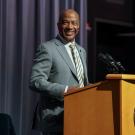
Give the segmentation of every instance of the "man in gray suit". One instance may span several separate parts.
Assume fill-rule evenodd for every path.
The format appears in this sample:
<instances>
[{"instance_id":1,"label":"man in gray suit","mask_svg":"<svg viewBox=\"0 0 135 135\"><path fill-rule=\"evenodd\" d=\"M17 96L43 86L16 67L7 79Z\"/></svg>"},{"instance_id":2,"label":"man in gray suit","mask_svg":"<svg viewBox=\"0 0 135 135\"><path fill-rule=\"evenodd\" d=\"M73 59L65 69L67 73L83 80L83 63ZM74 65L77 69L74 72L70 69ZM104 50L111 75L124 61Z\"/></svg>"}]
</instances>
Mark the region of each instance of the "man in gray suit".
<instances>
[{"instance_id":1,"label":"man in gray suit","mask_svg":"<svg viewBox=\"0 0 135 135\"><path fill-rule=\"evenodd\" d=\"M30 88L35 91L40 93L40 100L36 110L36 115L34 123L35 128L40 129L43 133L45 135L62 135L63 133L63 107L64 93L76 89L80 86L82 87L88 84L87 70L86 63L86 54L84 49L75 42L75 38L79 31L79 16L77 12L75 10L71 9L67 9L61 14L59 18L58 27L59 33L57 37L51 40L41 44L37 49L37 51L34 60L30 81ZM74 45L79 58L81 63L81 68L83 84L81 85L80 84L77 74L76 68L76 64L72 55L70 45Z\"/></svg>"}]
</instances>

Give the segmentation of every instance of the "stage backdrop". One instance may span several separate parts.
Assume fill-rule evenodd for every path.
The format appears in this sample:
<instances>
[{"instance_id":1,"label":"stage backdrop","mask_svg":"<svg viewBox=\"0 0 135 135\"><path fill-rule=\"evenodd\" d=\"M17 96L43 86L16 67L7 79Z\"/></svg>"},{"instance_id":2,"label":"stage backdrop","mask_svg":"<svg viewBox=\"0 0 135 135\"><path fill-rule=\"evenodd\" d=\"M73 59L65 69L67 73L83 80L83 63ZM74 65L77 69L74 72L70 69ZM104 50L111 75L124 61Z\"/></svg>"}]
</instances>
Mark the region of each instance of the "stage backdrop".
<instances>
[{"instance_id":1,"label":"stage backdrop","mask_svg":"<svg viewBox=\"0 0 135 135\"><path fill-rule=\"evenodd\" d=\"M29 135L36 134L36 132L31 133L31 127L33 114L38 98L38 94L31 91L28 86L29 78L30 73L31 69L33 55L36 48L40 43L50 39L57 35L57 23L60 11L67 8L73 8L77 10L80 14L81 26L80 33L78 38L78 42L87 49L87 36L85 26L87 19L87 5L86 0L0 0L0 112L9 114L11 116L14 127L15 127L16 135Z\"/></svg>"}]
</instances>

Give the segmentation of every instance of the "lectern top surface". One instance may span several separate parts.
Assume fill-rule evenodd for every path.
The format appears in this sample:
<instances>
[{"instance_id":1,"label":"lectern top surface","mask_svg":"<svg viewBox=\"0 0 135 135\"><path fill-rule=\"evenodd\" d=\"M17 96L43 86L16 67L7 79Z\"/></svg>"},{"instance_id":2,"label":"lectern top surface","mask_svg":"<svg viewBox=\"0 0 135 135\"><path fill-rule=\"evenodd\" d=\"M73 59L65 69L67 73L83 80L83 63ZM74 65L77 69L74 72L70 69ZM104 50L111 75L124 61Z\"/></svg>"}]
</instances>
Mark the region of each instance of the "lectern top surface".
<instances>
[{"instance_id":1,"label":"lectern top surface","mask_svg":"<svg viewBox=\"0 0 135 135\"><path fill-rule=\"evenodd\" d=\"M106 79L116 79L129 80L135 80L135 75L131 74L107 74L106 77Z\"/></svg>"}]
</instances>

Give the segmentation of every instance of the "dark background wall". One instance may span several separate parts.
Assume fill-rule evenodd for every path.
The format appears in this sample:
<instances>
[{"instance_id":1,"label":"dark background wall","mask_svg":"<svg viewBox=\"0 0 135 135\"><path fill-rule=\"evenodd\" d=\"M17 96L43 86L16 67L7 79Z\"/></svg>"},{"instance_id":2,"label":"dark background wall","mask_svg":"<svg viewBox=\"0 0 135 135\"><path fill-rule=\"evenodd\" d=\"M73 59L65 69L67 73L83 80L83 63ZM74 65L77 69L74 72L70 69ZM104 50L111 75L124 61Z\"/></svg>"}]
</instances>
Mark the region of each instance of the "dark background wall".
<instances>
[{"instance_id":1,"label":"dark background wall","mask_svg":"<svg viewBox=\"0 0 135 135\"><path fill-rule=\"evenodd\" d=\"M134 8L135 2L133 2L133 0L92 0L88 1L88 23L89 27L88 34L88 61L89 75L90 81L94 82L99 81L105 79L105 75L110 72L107 71L106 66L108 66L100 62L99 61L97 55L101 52L109 53L116 61L120 61L121 63L124 67L126 69L124 73L133 74L135 73L135 65L133 60L134 56L135 45L134 22L134 15L135 11Z\"/></svg>"},{"instance_id":2,"label":"dark background wall","mask_svg":"<svg viewBox=\"0 0 135 135\"><path fill-rule=\"evenodd\" d=\"M107 19L112 20L117 20L125 22L132 22L133 20L133 0L99 0L101 1L97 0L89 0L91 1L87 1L88 5L88 19L95 18L95 17Z\"/></svg>"}]
</instances>

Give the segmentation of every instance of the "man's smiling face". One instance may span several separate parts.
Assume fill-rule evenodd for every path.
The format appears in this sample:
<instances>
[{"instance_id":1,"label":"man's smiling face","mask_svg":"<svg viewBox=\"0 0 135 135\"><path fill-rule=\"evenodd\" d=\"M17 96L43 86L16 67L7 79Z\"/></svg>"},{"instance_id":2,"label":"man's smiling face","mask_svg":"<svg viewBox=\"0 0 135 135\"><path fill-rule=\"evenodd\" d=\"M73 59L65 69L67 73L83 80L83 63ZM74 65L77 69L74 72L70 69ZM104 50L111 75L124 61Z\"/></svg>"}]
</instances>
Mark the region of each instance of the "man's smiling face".
<instances>
[{"instance_id":1,"label":"man's smiling face","mask_svg":"<svg viewBox=\"0 0 135 135\"><path fill-rule=\"evenodd\" d=\"M59 32L60 34L66 41L71 42L74 40L79 31L79 15L75 12L68 10L70 11L66 11L63 15L59 21L58 26Z\"/></svg>"}]
</instances>

